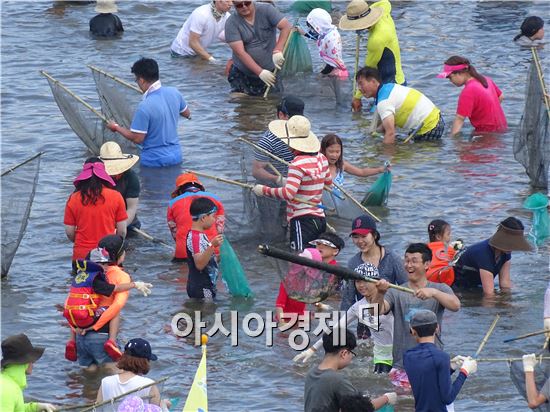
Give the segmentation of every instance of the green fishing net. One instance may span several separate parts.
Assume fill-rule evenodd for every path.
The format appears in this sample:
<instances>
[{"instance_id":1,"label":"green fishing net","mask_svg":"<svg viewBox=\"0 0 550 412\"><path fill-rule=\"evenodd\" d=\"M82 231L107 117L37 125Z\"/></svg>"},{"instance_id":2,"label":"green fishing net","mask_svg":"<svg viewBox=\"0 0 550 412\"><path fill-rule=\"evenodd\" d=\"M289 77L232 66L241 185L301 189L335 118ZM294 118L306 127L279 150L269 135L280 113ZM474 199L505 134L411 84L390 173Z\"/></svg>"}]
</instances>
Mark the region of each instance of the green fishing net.
<instances>
[{"instance_id":1,"label":"green fishing net","mask_svg":"<svg viewBox=\"0 0 550 412\"><path fill-rule=\"evenodd\" d=\"M387 169L374 183L371 187L367 192L365 196L361 202L364 206L379 206L386 205L387 203L391 187L392 179L391 172Z\"/></svg>"},{"instance_id":2,"label":"green fishing net","mask_svg":"<svg viewBox=\"0 0 550 412\"><path fill-rule=\"evenodd\" d=\"M299 73L305 73L312 72L312 59L305 39L296 31L292 31L288 40L288 44L285 53L285 61L281 70L281 74L284 76L293 75Z\"/></svg>"},{"instance_id":3,"label":"green fishing net","mask_svg":"<svg viewBox=\"0 0 550 412\"><path fill-rule=\"evenodd\" d=\"M221 272L223 280L230 294L234 297L250 297L253 295L248 283L245 273L235 252L226 237L220 247L220 263L219 268Z\"/></svg>"},{"instance_id":4,"label":"green fishing net","mask_svg":"<svg viewBox=\"0 0 550 412\"><path fill-rule=\"evenodd\" d=\"M291 9L296 12L306 14L316 8L320 8L325 10L329 13L332 9L332 5L330 0L319 0L315 1L301 0L297 0L292 4Z\"/></svg>"},{"instance_id":5,"label":"green fishing net","mask_svg":"<svg viewBox=\"0 0 550 412\"><path fill-rule=\"evenodd\" d=\"M532 242L539 246L550 236L550 220L547 208L548 204L548 197L540 193L535 193L526 199L523 204L524 208L533 212L533 219L531 229L528 236L531 238Z\"/></svg>"}]
</instances>

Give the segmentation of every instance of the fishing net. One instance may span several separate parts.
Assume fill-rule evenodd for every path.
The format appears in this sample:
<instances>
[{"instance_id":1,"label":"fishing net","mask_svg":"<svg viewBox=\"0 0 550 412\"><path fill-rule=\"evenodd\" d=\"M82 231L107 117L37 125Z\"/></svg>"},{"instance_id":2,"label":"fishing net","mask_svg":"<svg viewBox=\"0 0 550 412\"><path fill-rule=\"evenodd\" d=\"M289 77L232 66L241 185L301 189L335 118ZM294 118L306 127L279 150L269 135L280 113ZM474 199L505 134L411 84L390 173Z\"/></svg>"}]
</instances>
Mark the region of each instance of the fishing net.
<instances>
[{"instance_id":1,"label":"fishing net","mask_svg":"<svg viewBox=\"0 0 550 412\"><path fill-rule=\"evenodd\" d=\"M311 11L316 8L321 8L329 12L332 10L332 5L330 0L299 0L292 3L291 9L295 12L303 14L307 14Z\"/></svg>"},{"instance_id":2,"label":"fishing net","mask_svg":"<svg viewBox=\"0 0 550 412\"><path fill-rule=\"evenodd\" d=\"M290 35L285 53L285 61L281 70L281 75L284 76L293 75L299 73L309 73L313 71L312 59L305 39L300 33L294 30Z\"/></svg>"},{"instance_id":3,"label":"fishing net","mask_svg":"<svg viewBox=\"0 0 550 412\"><path fill-rule=\"evenodd\" d=\"M333 192L323 191L322 204L326 207L325 212L326 216L336 218L347 220L352 220L361 215L366 213L355 203L345 196L337 189L333 189Z\"/></svg>"},{"instance_id":4,"label":"fishing net","mask_svg":"<svg viewBox=\"0 0 550 412\"><path fill-rule=\"evenodd\" d=\"M105 116L126 128L130 128L131 122L136 109L142 98L142 94L140 90L118 78L102 70L92 66L89 66L92 72L100 102L102 111Z\"/></svg>"},{"instance_id":5,"label":"fishing net","mask_svg":"<svg viewBox=\"0 0 550 412\"><path fill-rule=\"evenodd\" d=\"M378 178L367 192L365 196L361 202L364 206L382 206L387 204L388 199L391 188L392 180L392 176L390 171L386 170L382 175L378 177Z\"/></svg>"},{"instance_id":6,"label":"fishing net","mask_svg":"<svg viewBox=\"0 0 550 412\"><path fill-rule=\"evenodd\" d=\"M245 273L235 252L227 238L226 237L220 247L220 263L219 268L221 272L223 280L230 294L234 297L246 297L244 298L252 297L252 292L249 286Z\"/></svg>"},{"instance_id":7,"label":"fishing net","mask_svg":"<svg viewBox=\"0 0 550 412\"><path fill-rule=\"evenodd\" d=\"M515 159L523 165L533 187L542 188L548 188L548 171L550 163L550 116L545 104L543 93L543 89L539 75L542 75L542 69L539 74L536 51L534 54L534 59L531 63L528 74L527 81L524 112L517 132L514 137L513 148Z\"/></svg>"},{"instance_id":8,"label":"fishing net","mask_svg":"<svg viewBox=\"0 0 550 412\"><path fill-rule=\"evenodd\" d=\"M109 130L99 116L94 113L75 97L69 89L54 79L47 77L53 96L60 110L70 127L93 154L99 155L99 151L102 144L108 141L113 141L117 142L125 153L138 153L135 145L120 135Z\"/></svg>"},{"instance_id":9,"label":"fishing net","mask_svg":"<svg viewBox=\"0 0 550 412\"><path fill-rule=\"evenodd\" d=\"M15 255L26 229L35 193L39 175L40 162L42 153L40 153L1 174L1 187L2 191L1 202L1 276L3 277L7 275Z\"/></svg>"},{"instance_id":10,"label":"fishing net","mask_svg":"<svg viewBox=\"0 0 550 412\"><path fill-rule=\"evenodd\" d=\"M529 236L533 242L538 246L542 245L546 238L550 237L550 218L547 210L548 202L548 197L540 193L535 193L527 198L523 203L523 207L533 212L533 220Z\"/></svg>"},{"instance_id":11,"label":"fishing net","mask_svg":"<svg viewBox=\"0 0 550 412\"><path fill-rule=\"evenodd\" d=\"M514 361L510 363L510 376L512 381L518 390L519 393L527 400L525 382L525 375L522 361ZM535 379L537 390L540 392L546 380L550 378L550 360L542 360L542 363L535 365ZM537 408L531 410L538 412L550 412L550 403L546 402Z\"/></svg>"},{"instance_id":12,"label":"fishing net","mask_svg":"<svg viewBox=\"0 0 550 412\"><path fill-rule=\"evenodd\" d=\"M337 276L327 273L321 270L301 265L292 262L287 273L280 272L281 280L289 297L295 300L306 303L315 303L320 302L326 299L334 293L339 281ZM299 255L304 257L318 261L322 260L318 249L307 248Z\"/></svg>"}]
</instances>

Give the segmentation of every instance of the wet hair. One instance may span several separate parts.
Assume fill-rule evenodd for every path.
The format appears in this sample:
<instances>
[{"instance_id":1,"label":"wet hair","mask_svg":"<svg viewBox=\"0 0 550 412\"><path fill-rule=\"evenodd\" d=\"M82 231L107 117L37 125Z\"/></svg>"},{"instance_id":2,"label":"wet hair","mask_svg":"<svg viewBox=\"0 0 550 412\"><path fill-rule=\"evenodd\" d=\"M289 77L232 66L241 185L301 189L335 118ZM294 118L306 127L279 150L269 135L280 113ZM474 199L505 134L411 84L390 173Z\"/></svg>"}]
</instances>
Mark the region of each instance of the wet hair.
<instances>
[{"instance_id":1,"label":"wet hair","mask_svg":"<svg viewBox=\"0 0 550 412\"><path fill-rule=\"evenodd\" d=\"M435 333L438 325L437 323L433 323L433 324L422 325L413 327L411 327L417 334L420 338L425 337L433 336Z\"/></svg>"},{"instance_id":2,"label":"wet hair","mask_svg":"<svg viewBox=\"0 0 550 412\"><path fill-rule=\"evenodd\" d=\"M516 35L513 40L515 41L519 39L520 37L525 36L529 38L535 35L544 25L544 20L537 16L530 16L525 18L520 28L521 31L520 34Z\"/></svg>"},{"instance_id":3,"label":"wet hair","mask_svg":"<svg viewBox=\"0 0 550 412\"><path fill-rule=\"evenodd\" d=\"M341 149L341 154L339 159L337 160L335 165L338 171L343 171L343 167L344 163L343 158L344 151L342 140L338 135L334 134L328 134L323 137L321 143L321 147L320 152L326 156L326 149L331 146L336 144L340 145Z\"/></svg>"},{"instance_id":4,"label":"wet hair","mask_svg":"<svg viewBox=\"0 0 550 412\"><path fill-rule=\"evenodd\" d=\"M159 68L157 63L154 59L148 58L141 58L132 65L131 72L137 76L142 78L148 82L154 82L159 80Z\"/></svg>"},{"instance_id":5,"label":"wet hair","mask_svg":"<svg viewBox=\"0 0 550 412\"><path fill-rule=\"evenodd\" d=\"M192 217L193 221L198 221L201 215L207 214L217 207L211 199L204 197L197 197L191 202L190 209L190 213Z\"/></svg>"},{"instance_id":6,"label":"wet hair","mask_svg":"<svg viewBox=\"0 0 550 412\"><path fill-rule=\"evenodd\" d=\"M360 393L354 393L356 394L343 396L339 404L340 408L340 412L374 412L375 410L370 397L367 396Z\"/></svg>"},{"instance_id":7,"label":"wet hair","mask_svg":"<svg viewBox=\"0 0 550 412\"><path fill-rule=\"evenodd\" d=\"M407 248L405 252L410 254L419 253L422 255L422 263L431 262L432 258L432 252L430 248L424 243L411 243Z\"/></svg>"},{"instance_id":8,"label":"wet hair","mask_svg":"<svg viewBox=\"0 0 550 412\"><path fill-rule=\"evenodd\" d=\"M377 69L372 68L368 67L363 67L357 72L356 76L356 80L360 80L358 79L363 78L366 80L374 79L378 81L380 83L382 83L381 77Z\"/></svg>"},{"instance_id":9,"label":"wet hair","mask_svg":"<svg viewBox=\"0 0 550 412\"><path fill-rule=\"evenodd\" d=\"M150 368L150 363L149 359L132 356L124 352L121 357L116 364L117 368L127 371L132 372L139 375L145 375L149 372Z\"/></svg>"},{"instance_id":10,"label":"wet hair","mask_svg":"<svg viewBox=\"0 0 550 412\"><path fill-rule=\"evenodd\" d=\"M443 220L439 219L435 219L430 222L428 226L428 230L429 240L430 242L434 242L438 241L437 237L438 235L442 236L444 232L446 227L450 227L449 223Z\"/></svg>"},{"instance_id":11,"label":"wet hair","mask_svg":"<svg viewBox=\"0 0 550 412\"><path fill-rule=\"evenodd\" d=\"M333 329L328 333L324 333L322 337L323 345L324 350L326 354L335 354L339 353L343 349L353 350L357 346L356 339L355 335L348 329L346 329L345 337L345 341L340 344L335 344L333 341L333 332L338 334L341 332L337 329Z\"/></svg>"},{"instance_id":12,"label":"wet hair","mask_svg":"<svg viewBox=\"0 0 550 412\"><path fill-rule=\"evenodd\" d=\"M92 173L91 177L89 179L83 180L78 181L75 185L75 192L80 192L81 197L81 201L83 205L95 205L99 199L104 200L102 193L103 187L112 187L109 183ZM89 157L83 164L94 163L104 163L101 159L97 157Z\"/></svg>"},{"instance_id":13,"label":"wet hair","mask_svg":"<svg viewBox=\"0 0 550 412\"><path fill-rule=\"evenodd\" d=\"M474 78L480 82L484 87L484 88L488 88L488 83L485 77L478 73L475 68L471 65L469 60L463 57L459 56L452 56L446 60L443 64L450 65L460 65L464 64L469 66L465 69L453 72L451 73L468 73Z\"/></svg>"},{"instance_id":14,"label":"wet hair","mask_svg":"<svg viewBox=\"0 0 550 412\"><path fill-rule=\"evenodd\" d=\"M522 230L524 230L524 226L520 220L514 217L509 217L499 223L499 226L502 226L509 229Z\"/></svg>"}]
</instances>

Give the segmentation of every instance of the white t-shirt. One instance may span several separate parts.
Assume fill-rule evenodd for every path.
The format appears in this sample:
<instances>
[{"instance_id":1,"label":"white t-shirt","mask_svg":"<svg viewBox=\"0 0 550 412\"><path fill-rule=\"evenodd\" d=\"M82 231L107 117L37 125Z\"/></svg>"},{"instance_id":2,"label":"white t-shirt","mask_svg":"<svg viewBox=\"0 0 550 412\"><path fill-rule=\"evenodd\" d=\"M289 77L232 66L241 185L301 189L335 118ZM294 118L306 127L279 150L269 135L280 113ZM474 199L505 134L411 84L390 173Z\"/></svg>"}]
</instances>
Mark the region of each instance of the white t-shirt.
<instances>
[{"instance_id":1,"label":"white t-shirt","mask_svg":"<svg viewBox=\"0 0 550 412\"><path fill-rule=\"evenodd\" d=\"M150 384L154 382L152 379L137 375L131 378L123 384L120 380L120 374L109 376L102 379L101 385L102 397L104 401L108 400L133 390L142 386ZM132 396L145 397L149 396L151 390L151 386L131 394Z\"/></svg>"},{"instance_id":2,"label":"white t-shirt","mask_svg":"<svg viewBox=\"0 0 550 412\"><path fill-rule=\"evenodd\" d=\"M224 29L226 20L231 14L227 13L217 22L212 13L210 4L206 4L195 9L183 25L177 36L173 41L171 47L172 51L183 56L192 56L196 55L195 51L189 46L189 40L190 32L194 32L200 36L200 43L205 49L217 39L223 42L225 39Z\"/></svg>"}]
</instances>

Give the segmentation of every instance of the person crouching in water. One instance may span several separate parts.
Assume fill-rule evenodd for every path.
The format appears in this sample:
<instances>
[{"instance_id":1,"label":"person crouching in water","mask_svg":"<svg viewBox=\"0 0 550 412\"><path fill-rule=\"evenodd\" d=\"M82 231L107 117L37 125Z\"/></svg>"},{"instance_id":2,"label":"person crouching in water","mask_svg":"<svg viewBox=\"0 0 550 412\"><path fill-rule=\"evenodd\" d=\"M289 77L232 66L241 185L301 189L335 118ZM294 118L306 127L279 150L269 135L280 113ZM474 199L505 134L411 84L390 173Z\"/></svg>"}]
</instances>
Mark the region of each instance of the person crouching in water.
<instances>
[{"instance_id":1,"label":"person crouching in water","mask_svg":"<svg viewBox=\"0 0 550 412\"><path fill-rule=\"evenodd\" d=\"M262 185L254 185L253 192L258 196L269 196L287 201L287 217L290 227L290 248L295 251L302 251L305 245L319 237L326 229L326 221L324 211L320 206L322 198L323 187L332 185L332 181L326 157L320 152L320 143L316 135L310 131L311 125L308 119L303 116L296 115L287 120L273 120L269 125L269 130L286 144L294 151L295 157L289 166L287 180L284 187L273 188Z\"/></svg>"},{"instance_id":2,"label":"person crouching in water","mask_svg":"<svg viewBox=\"0 0 550 412\"><path fill-rule=\"evenodd\" d=\"M217 207L211 199L204 197L198 197L193 200L190 206L190 212L192 219L192 224L186 238L187 261L189 268L189 275L187 285L187 293L189 298L198 299L206 299L213 300L216 296L216 285L218 274L218 266L214 257L215 249L219 247L223 241L223 235L219 234L209 241L205 231L212 227L216 222L216 217Z\"/></svg>"}]
</instances>

